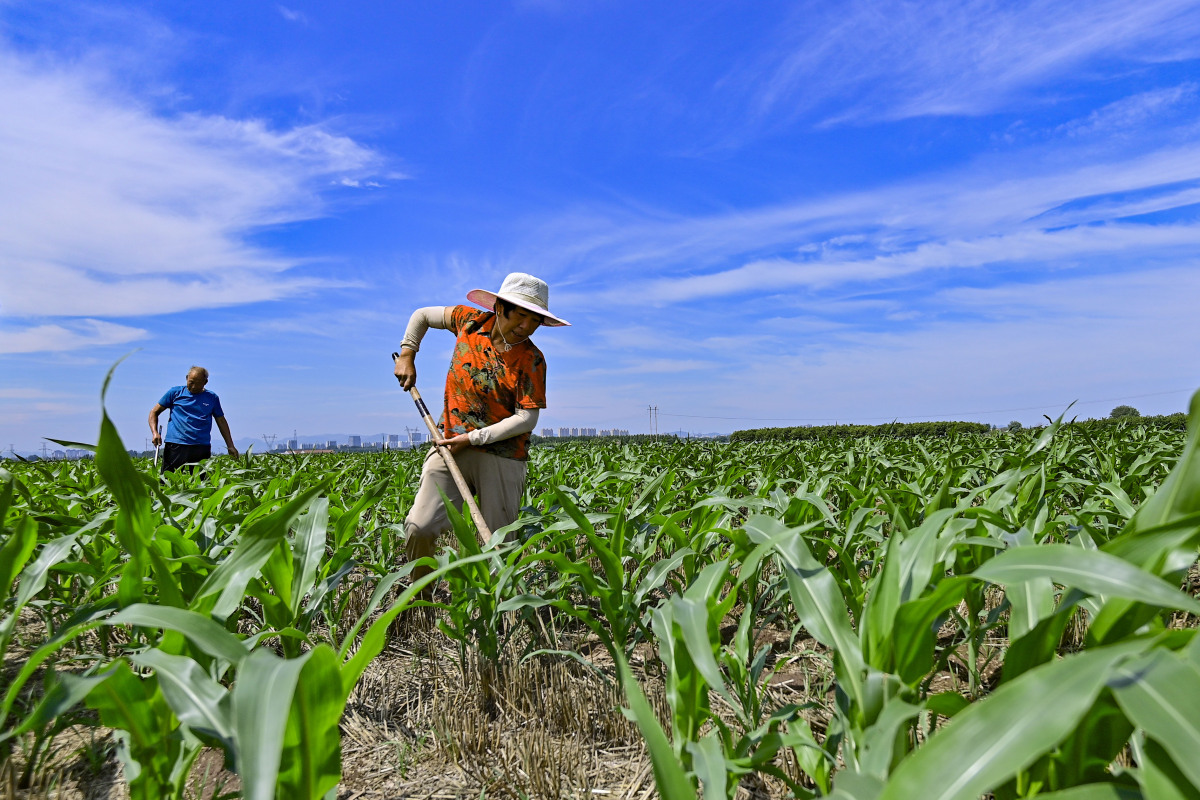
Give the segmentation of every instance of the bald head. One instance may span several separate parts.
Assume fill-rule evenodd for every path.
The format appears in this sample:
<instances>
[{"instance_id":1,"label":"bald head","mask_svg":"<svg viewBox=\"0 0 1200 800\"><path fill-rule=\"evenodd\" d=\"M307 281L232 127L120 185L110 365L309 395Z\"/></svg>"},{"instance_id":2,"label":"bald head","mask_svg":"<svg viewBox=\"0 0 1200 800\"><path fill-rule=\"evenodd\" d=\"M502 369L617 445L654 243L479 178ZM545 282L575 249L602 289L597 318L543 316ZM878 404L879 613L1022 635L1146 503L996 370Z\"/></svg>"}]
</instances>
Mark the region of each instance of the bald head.
<instances>
[{"instance_id":1,"label":"bald head","mask_svg":"<svg viewBox=\"0 0 1200 800\"><path fill-rule=\"evenodd\" d=\"M193 365L189 370L186 377L186 384L189 391L193 394L197 394L203 391L208 381L209 375L207 369L202 367Z\"/></svg>"}]
</instances>

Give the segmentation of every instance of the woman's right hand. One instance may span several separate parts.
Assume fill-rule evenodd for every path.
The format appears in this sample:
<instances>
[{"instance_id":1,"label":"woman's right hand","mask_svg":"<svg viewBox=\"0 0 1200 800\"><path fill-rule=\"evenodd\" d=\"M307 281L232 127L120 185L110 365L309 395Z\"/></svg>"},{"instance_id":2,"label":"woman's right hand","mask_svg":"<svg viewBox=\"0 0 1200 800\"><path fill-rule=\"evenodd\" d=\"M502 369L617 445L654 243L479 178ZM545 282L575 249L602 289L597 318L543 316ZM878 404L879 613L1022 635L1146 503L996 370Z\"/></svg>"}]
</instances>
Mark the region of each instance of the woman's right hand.
<instances>
[{"instance_id":1,"label":"woman's right hand","mask_svg":"<svg viewBox=\"0 0 1200 800\"><path fill-rule=\"evenodd\" d=\"M405 350L401 350L398 357L395 360L394 374L401 386L405 391L409 391L416 383L417 374L415 366L415 354L410 351Z\"/></svg>"}]
</instances>

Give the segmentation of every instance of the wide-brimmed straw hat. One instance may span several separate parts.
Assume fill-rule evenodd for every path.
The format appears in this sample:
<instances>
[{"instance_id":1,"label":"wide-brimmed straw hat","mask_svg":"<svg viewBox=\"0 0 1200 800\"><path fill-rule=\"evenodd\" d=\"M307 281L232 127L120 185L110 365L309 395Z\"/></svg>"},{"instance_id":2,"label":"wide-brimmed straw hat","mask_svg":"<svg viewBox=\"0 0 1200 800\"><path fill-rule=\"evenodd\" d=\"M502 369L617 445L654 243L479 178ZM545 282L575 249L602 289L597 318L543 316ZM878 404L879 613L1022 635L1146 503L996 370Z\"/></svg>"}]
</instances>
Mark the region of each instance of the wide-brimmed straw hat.
<instances>
[{"instance_id":1,"label":"wide-brimmed straw hat","mask_svg":"<svg viewBox=\"0 0 1200 800\"><path fill-rule=\"evenodd\" d=\"M468 300L488 310L494 310L495 300L499 298L512 304L536 313L543 317L543 324L547 326L570 326L569 322L550 313L548 306L549 289L545 281L525 273L514 272L506 276L498 292L493 292L481 289L471 290L467 295Z\"/></svg>"}]
</instances>

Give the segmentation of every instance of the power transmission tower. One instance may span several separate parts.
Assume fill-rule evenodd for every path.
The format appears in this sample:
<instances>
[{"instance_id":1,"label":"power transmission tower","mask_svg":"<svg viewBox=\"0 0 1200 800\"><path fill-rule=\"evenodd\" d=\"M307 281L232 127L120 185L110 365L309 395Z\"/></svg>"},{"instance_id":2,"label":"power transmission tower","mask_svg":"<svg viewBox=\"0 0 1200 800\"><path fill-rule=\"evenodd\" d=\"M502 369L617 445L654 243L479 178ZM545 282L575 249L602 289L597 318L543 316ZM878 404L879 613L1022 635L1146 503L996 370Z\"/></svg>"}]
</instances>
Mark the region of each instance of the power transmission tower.
<instances>
[{"instance_id":1,"label":"power transmission tower","mask_svg":"<svg viewBox=\"0 0 1200 800\"><path fill-rule=\"evenodd\" d=\"M262 437L266 445L268 453L272 448L274 442L278 435L274 434L262 434Z\"/></svg>"},{"instance_id":2,"label":"power transmission tower","mask_svg":"<svg viewBox=\"0 0 1200 800\"><path fill-rule=\"evenodd\" d=\"M406 425L405 428L409 443L409 449L412 449L414 447L413 434L419 430Z\"/></svg>"}]
</instances>

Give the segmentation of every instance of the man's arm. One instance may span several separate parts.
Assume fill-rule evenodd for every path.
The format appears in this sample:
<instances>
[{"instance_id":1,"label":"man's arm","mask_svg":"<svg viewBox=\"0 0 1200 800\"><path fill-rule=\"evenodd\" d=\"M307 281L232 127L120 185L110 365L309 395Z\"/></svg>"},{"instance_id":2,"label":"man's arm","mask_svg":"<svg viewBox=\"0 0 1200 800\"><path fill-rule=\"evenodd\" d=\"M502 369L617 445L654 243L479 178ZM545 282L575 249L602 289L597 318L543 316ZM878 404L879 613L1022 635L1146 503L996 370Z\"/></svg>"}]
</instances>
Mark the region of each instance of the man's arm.
<instances>
[{"instance_id":1,"label":"man's arm","mask_svg":"<svg viewBox=\"0 0 1200 800\"><path fill-rule=\"evenodd\" d=\"M222 416L214 418L218 428L226 444L229 455L236 457L240 454L232 438L226 418Z\"/></svg>"},{"instance_id":2,"label":"man's arm","mask_svg":"<svg viewBox=\"0 0 1200 800\"><path fill-rule=\"evenodd\" d=\"M163 405L156 403L151 410L148 417L148 422L152 435L152 442L155 447L161 445L162 439L159 431L158 420L161 413L167 408Z\"/></svg>"},{"instance_id":3,"label":"man's arm","mask_svg":"<svg viewBox=\"0 0 1200 800\"><path fill-rule=\"evenodd\" d=\"M411 389L416 383L415 357L421 342L428 328L449 329L451 325L451 315L454 307L435 307L418 308L411 316L403 338L398 358L395 363L394 374L405 391Z\"/></svg>"}]
</instances>

